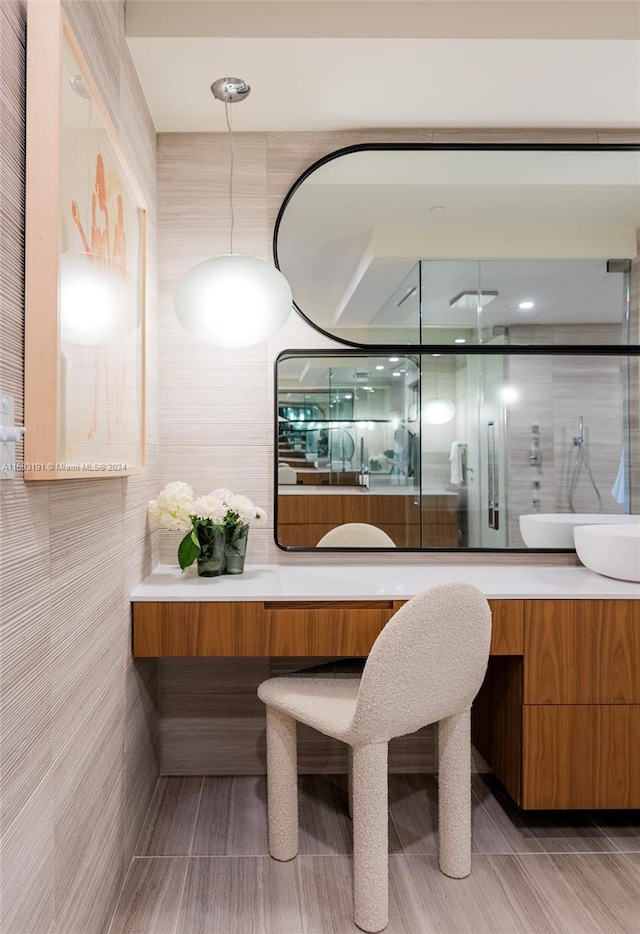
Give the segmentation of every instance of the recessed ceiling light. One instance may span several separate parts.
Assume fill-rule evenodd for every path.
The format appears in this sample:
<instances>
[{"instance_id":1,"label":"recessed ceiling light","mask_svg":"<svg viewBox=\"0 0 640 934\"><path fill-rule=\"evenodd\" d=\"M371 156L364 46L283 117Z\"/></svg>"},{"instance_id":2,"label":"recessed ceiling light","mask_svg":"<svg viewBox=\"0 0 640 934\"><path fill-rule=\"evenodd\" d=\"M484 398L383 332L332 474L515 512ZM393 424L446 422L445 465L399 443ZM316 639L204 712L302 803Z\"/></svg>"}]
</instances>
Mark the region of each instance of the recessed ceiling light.
<instances>
[{"instance_id":1,"label":"recessed ceiling light","mask_svg":"<svg viewBox=\"0 0 640 934\"><path fill-rule=\"evenodd\" d=\"M399 361L400 358L396 357L391 357L390 359L389 357L389 362L394 363L400 362Z\"/></svg>"},{"instance_id":2,"label":"recessed ceiling light","mask_svg":"<svg viewBox=\"0 0 640 934\"><path fill-rule=\"evenodd\" d=\"M466 339L464 338L456 338L453 343L460 344L466 343Z\"/></svg>"},{"instance_id":3,"label":"recessed ceiling light","mask_svg":"<svg viewBox=\"0 0 640 934\"><path fill-rule=\"evenodd\" d=\"M498 291L489 291L465 290L452 298L449 302L449 307L453 308L469 310L475 310L479 306L483 308L498 296Z\"/></svg>"},{"instance_id":4,"label":"recessed ceiling light","mask_svg":"<svg viewBox=\"0 0 640 934\"><path fill-rule=\"evenodd\" d=\"M442 355L439 353L434 353L430 355L433 357L439 357Z\"/></svg>"},{"instance_id":5,"label":"recessed ceiling light","mask_svg":"<svg viewBox=\"0 0 640 934\"><path fill-rule=\"evenodd\" d=\"M394 371L392 374L393 377L397 377L401 376L401 373L397 371Z\"/></svg>"},{"instance_id":6,"label":"recessed ceiling light","mask_svg":"<svg viewBox=\"0 0 640 934\"><path fill-rule=\"evenodd\" d=\"M534 306L534 302L529 300L525 300L527 301L523 301L518 304L518 308L521 310L528 310L533 308Z\"/></svg>"},{"instance_id":7,"label":"recessed ceiling light","mask_svg":"<svg viewBox=\"0 0 640 934\"><path fill-rule=\"evenodd\" d=\"M384 366L382 365L376 365L375 369L379 371L380 371L384 370Z\"/></svg>"}]
</instances>

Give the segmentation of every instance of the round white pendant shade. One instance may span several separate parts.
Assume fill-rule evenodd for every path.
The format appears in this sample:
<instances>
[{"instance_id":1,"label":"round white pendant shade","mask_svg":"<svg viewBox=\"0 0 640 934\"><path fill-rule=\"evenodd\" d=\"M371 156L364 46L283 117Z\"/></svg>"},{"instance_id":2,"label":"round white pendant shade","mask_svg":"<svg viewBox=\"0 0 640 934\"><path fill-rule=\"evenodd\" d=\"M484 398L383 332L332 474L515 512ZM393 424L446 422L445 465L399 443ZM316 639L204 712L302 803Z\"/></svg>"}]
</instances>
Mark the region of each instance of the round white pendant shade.
<instances>
[{"instance_id":1,"label":"round white pendant shade","mask_svg":"<svg viewBox=\"0 0 640 934\"><path fill-rule=\"evenodd\" d=\"M429 424L444 424L450 421L454 418L456 410L455 405L451 400L440 398L434 398L426 402L423 411L423 417L425 422Z\"/></svg>"},{"instance_id":2,"label":"round white pendant shade","mask_svg":"<svg viewBox=\"0 0 640 934\"><path fill-rule=\"evenodd\" d=\"M59 290L60 332L61 340L76 344L97 346L116 343L133 331L139 321L133 285L123 272L105 267L100 258L88 253L63 253L61 257Z\"/></svg>"},{"instance_id":3,"label":"round white pendant shade","mask_svg":"<svg viewBox=\"0 0 640 934\"><path fill-rule=\"evenodd\" d=\"M286 278L272 265L256 258L237 254L228 254L203 261L187 272L178 285L175 300L176 315L188 332L203 342L223 347L242 347L259 343L276 333L285 323L292 309L292 293Z\"/></svg>"}]
</instances>

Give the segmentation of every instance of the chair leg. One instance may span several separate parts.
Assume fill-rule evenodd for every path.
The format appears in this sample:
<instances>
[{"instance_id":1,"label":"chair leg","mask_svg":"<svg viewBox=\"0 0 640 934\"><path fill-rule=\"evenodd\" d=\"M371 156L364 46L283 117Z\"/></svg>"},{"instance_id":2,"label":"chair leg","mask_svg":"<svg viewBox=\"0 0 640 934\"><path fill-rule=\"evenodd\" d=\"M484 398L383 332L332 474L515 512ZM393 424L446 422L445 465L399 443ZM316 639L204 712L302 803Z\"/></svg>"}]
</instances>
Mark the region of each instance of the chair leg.
<instances>
[{"instance_id":1,"label":"chair leg","mask_svg":"<svg viewBox=\"0 0 640 934\"><path fill-rule=\"evenodd\" d=\"M353 751L353 827L354 849L354 920L357 926L367 932L380 932L388 925L388 785L387 760L388 744L384 742L355 747Z\"/></svg>"},{"instance_id":2,"label":"chair leg","mask_svg":"<svg viewBox=\"0 0 640 934\"><path fill-rule=\"evenodd\" d=\"M471 778L470 709L460 714L451 716L440 721L438 725L438 759L439 865L442 873L453 878L464 878L471 873Z\"/></svg>"},{"instance_id":3,"label":"chair leg","mask_svg":"<svg viewBox=\"0 0 640 934\"><path fill-rule=\"evenodd\" d=\"M268 815L268 833L269 853L275 860L284 861L293 859L298 853L298 800L297 775L296 720L267 705L266 712L267 780Z\"/></svg>"}]
</instances>

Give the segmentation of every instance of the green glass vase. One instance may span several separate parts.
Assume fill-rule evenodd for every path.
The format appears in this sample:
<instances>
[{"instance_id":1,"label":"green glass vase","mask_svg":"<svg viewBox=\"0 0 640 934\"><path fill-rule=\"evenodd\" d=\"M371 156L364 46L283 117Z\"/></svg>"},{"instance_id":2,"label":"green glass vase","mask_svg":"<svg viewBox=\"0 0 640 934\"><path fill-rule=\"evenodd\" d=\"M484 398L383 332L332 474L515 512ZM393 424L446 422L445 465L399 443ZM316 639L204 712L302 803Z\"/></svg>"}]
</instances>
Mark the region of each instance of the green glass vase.
<instances>
[{"instance_id":1,"label":"green glass vase","mask_svg":"<svg viewBox=\"0 0 640 934\"><path fill-rule=\"evenodd\" d=\"M200 546L200 555L197 559L197 576L210 577L218 576L224 573L225 555L225 531L221 526L215 527L199 526L197 530L198 539Z\"/></svg>"},{"instance_id":2,"label":"green glass vase","mask_svg":"<svg viewBox=\"0 0 640 934\"><path fill-rule=\"evenodd\" d=\"M225 527L225 542L224 546L225 562L225 569L224 573L231 574L239 574L244 571L244 567L246 552L249 529L249 525L237 524L238 525Z\"/></svg>"}]
</instances>

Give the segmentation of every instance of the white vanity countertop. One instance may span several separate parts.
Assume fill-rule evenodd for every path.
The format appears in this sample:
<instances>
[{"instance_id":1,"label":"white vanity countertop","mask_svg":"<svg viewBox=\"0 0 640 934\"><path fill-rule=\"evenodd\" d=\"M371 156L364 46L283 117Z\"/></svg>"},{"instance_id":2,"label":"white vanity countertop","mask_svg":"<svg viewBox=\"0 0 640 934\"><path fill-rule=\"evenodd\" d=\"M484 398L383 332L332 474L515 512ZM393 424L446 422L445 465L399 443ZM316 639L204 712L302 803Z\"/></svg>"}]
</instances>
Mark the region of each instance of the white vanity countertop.
<instances>
[{"instance_id":1,"label":"white vanity countertop","mask_svg":"<svg viewBox=\"0 0 640 934\"><path fill-rule=\"evenodd\" d=\"M132 601L268 601L408 599L422 590L440 583L463 581L476 585L491 599L528 599L640 599L640 584L610 579L582 567L547 566L443 565L284 565L247 565L243 574L206 578L197 577L195 565L183 573L175 565L159 565L131 594Z\"/></svg>"}]
</instances>

